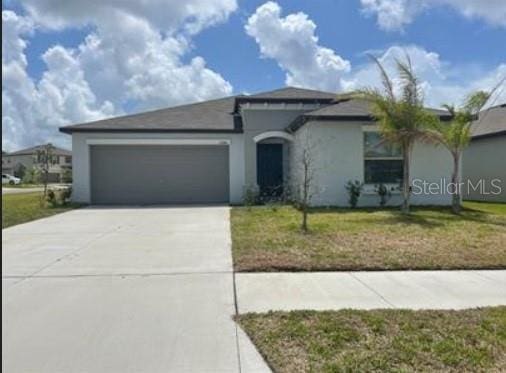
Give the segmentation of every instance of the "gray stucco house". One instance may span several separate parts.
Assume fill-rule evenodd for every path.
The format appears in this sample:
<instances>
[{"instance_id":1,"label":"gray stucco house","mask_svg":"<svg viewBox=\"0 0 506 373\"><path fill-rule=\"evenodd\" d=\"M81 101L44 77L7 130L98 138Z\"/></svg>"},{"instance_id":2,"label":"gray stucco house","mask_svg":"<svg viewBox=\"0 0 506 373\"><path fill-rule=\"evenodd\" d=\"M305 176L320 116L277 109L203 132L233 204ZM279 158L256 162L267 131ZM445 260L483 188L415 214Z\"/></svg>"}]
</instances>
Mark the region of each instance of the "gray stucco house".
<instances>
[{"instance_id":1,"label":"gray stucco house","mask_svg":"<svg viewBox=\"0 0 506 373\"><path fill-rule=\"evenodd\" d=\"M277 193L296 188L300 183L300 154L303 149L312 148L314 183L319 188L312 201L313 205L347 205L348 196L344 186L348 180L359 180L367 183L360 201L361 205L377 205L378 197L373 190L375 184L399 185L403 158L391 147L379 144L378 128L372 117L367 103L349 98L339 98L333 93L288 87L274 91L251 95L241 95L93 122L62 127L61 131L72 135L74 199L80 202L102 204L224 203L242 204L246 190L258 188L261 193ZM411 177L437 183L451 174L452 162L449 154L444 148L420 143L414 149ZM450 204L451 196L443 194L413 195L413 204ZM433 110L443 118L449 117L446 111ZM394 195L390 202L398 204L400 196Z\"/></svg>"},{"instance_id":2,"label":"gray stucco house","mask_svg":"<svg viewBox=\"0 0 506 373\"><path fill-rule=\"evenodd\" d=\"M18 176L20 168L24 168L26 170L33 168L40 168L40 164L38 158L38 152L48 145L38 145L32 147L2 154L2 173ZM51 145L53 150L53 158L49 167L48 182L63 182L64 180L65 173L71 169L72 165L72 152L68 150Z\"/></svg>"},{"instance_id":3,"label":"gray stucco house","mask_svg":"<svg viewBox=\"0 0 506 373\"><path fill-rule=\"evenodd\" d=\"M469 146L465 151L463 157L463 179L468 181L468 187L464 188L466 193L465 198L470 200L474 200L496 202L506 202L506 104L495 106L481 112L478 120L472 125L472 140Z\"/></svg>"}]
</instances>

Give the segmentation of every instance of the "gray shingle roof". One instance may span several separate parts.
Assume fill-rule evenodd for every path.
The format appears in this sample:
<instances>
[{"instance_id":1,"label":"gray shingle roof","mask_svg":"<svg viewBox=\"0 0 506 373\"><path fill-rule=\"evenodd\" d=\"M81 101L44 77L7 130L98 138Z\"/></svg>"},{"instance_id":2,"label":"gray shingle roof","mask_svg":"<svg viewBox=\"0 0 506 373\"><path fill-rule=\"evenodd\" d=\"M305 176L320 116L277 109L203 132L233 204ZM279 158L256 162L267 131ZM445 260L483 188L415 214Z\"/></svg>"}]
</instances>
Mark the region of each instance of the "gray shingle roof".
<instances>
[{"instance_id":1,"label":"gray shingle roof","mask_svg":"<svg viewBox=\"0 0 506 373\"><path fill-rule=\"evenodd\" d=\"M322 104L331 104L317 110L307 113L304 117L337 117L345 119L355 117L365 119L370 118L370 111L369 106L365 101L339 97L335 93L299 88L288 87L277 90L250 95L241 95L173 107L136 114L112 118L92 122L61 127L60 131L67 133L84 131L97 132L112 132L116 131L127 132L223 132L242 132L241 118L236 112L238 102L259 101L267 100L280 101L316 100ZM436 115L448 115L446 111L431 109Z\"/></svg>"},{"instance_id":2,"label":"gray shingle roof","mask_svg":"<svg viewBox=\"0 0 506 373\"><path fill-rule=\"evenodd\" d=\"M46 144L42 145L40 145L20 150L8 153L5 155L31 155L36 154L38 150L42 150L44 146L48 145ZM71 156L72 152L69 150L57 147L53 145L53 154L58 155L67 156Z\"/></svg>"},{"instance_id":3,"label":"gray shingle roof","mask_svg":"<svg viewBox=\"0 0 506 373\"><path fill-rule=\"evenodd\" d=\"M59 129L63 132L69 133L77 131L183 131L193 132L204 131L231 132L236 130L232 113L234 109L235 97L229 97L220 99L201 102L152 111L107 119L86 123L68 126Z\"/></svg>"},{"instance_id":4,"label":"gray shingle roof","mask_svg":"<svg viewBox=\"0 0 506 373\"><path fill-rule=\"evenodd\" d=\"M82 131L102 132L119 131L150 131L157 132L161 131L184 132L238 132L242 130L239 118L234 115L236 99L245 100L262 100L266 99L277 100L331 100L337 96L333 93L299 88L288 87L252 95L242 95L178 106L136 114L112 118L86 123L61 127L60 131L67 133Z\"/></svg>"},{"instance_id":5,"label":"gray shingle roof","mask_svg":"<svg viewBox=\"0 0 506 373\"><path fill-rule=\"evenodd\" d=\"M301 88L291 87L286 87L284 88L278 89L271 91L245 96L238 96L240 97L260 99L302 99L306 100L317 99L336 99L336 93L327 92L315 90Z\"/></svg>"},{"instance_id":6,"label":"gray shingle roof","mask_svg":"<svg viewBox=\"0 0 506 373\"><path fill-rule=\"evenodd\" d=\"M359 116L367 117L371 116L371 106L367 101L358 99L347 99L349 98L340 100L334 104L309 112L304 115L308 116L323 117L328 116L332 117L337 116L345 118L348 117L361 117ZM449 111L443 110L428 108L433 114L441 116L449 116Z\"/></svg>"},{"instance_id":7,"label":"gray shingle roof","mask_svg":"<svg viewBox=\"0 0 506 373\"><path fill-rule=\"evenodd\" d=\"M471 128L471 132L474 139L484 137L488 137L502 134L506 134L506 104L502 104L497 106L492 107L481 112L478 120L474 122Z\"/></svg>"}]
</instances>

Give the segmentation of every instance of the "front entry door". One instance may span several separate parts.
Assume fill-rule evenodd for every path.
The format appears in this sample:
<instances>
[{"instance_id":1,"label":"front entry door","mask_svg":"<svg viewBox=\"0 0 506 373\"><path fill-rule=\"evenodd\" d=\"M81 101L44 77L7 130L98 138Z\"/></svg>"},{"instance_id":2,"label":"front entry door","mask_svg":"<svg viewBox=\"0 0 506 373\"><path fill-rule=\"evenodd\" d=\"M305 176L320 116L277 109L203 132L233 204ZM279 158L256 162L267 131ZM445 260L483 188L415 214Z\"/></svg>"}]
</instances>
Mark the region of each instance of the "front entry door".
<instances>
[{"instance_id":1,"label":"front entry door","mask_svg":"<svg viewBox=\"0 0 506 373\"><path fill-rule=\"evenodd\" d=\"M257 183L260 189L260 196L269 198L282 196L283 188L283 144L257 144Z\"/></svg>"}]
</instances>

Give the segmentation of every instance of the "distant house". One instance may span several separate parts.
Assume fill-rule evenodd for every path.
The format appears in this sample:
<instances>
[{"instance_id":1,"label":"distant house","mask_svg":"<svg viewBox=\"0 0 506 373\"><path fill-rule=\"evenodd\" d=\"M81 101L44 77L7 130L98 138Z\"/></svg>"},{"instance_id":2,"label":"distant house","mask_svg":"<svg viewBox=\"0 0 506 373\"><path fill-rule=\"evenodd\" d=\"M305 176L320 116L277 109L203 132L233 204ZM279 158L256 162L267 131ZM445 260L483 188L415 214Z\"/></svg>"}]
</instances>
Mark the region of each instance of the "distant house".
<instances>
[{"instance_id":1,"label":"distant house","mask_svg":"<svg viewBox=\"0 0 506 373\"><path fill-rule=\"evenodd\" d=\"M463 180L468 181L468 186L464 189L466 199L473 200L506 202L506 104L502 104L488 109L481 112L479 118L472 126L472 140L469 146L464 153L463 158ZM499 193L498 185L501 190Z\"/></svg>"},{"instance_id":2,"label":"distant house","mask_svg":"<svg viewBox=\"0 0 506 373\"><path fill-rule=\"evenodd\" d=\"M39 151L43 149L46 145L40 145L8 153L2 152L2 173L20 176L20 174L22 169L28 170L32 168L37 168L41 165L38 158ZM72 168L72 155L71 151L53 146L53 158L50 167L48 177L48 182L62 182L64 178L65 173Z\"/></svg>"}]
</instances>

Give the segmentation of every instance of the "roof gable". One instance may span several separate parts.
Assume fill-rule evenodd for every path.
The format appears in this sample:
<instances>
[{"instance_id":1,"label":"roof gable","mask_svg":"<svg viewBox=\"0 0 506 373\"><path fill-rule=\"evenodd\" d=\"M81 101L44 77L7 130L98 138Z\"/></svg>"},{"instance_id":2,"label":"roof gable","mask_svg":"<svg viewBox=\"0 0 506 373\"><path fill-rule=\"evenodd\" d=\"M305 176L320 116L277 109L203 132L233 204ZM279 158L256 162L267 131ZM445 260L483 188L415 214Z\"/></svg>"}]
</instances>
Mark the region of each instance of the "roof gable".
<instances>
[{"instance_id":1,"label":"roof gable","mask_svg":"<svg viewBox=\"0 0 506 373\"><path fill-rule=\"evenodd\" d=\"M43 150L45 146L49 145L47 144L43 144L45 145L39 145L32 147L24 149L19 150L5 154L5 155L9 156L14 155L31 155L36 154L38 150ZM58 155L71 156L72 154L73 153L69 150L57 147L53 145L52 146L53 150L53 154Z\"/></svg>"},{"instance_id":2,"label":"roof gable","mask_svg":"<svg viewBox=\"0 0 506 373\"><path fill-rule=\"evenodd\" d=\"M482 111L479 115L479 119L474 122L471 127L471 131L473 139L494 136L504 134L506 134L506 103L504 104L498 105Z\"/></svg>"},{"instance_id":3,"label":"roof gable","mask_svg":"<svg viewBox=\"0 0 506 373\"><path fill-rule=\"evenodd\" d=\"M302 88L292 87L285 87L283 88L251 95L238 96L238 98L242 98L265 99L269 100L270 99L290 99L315 100L324 99L322 100L335 99L336 97L336 93L322 91Z\"/></svg>"}]
</instances>

